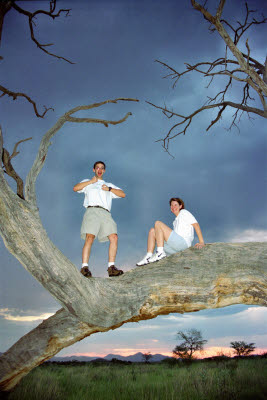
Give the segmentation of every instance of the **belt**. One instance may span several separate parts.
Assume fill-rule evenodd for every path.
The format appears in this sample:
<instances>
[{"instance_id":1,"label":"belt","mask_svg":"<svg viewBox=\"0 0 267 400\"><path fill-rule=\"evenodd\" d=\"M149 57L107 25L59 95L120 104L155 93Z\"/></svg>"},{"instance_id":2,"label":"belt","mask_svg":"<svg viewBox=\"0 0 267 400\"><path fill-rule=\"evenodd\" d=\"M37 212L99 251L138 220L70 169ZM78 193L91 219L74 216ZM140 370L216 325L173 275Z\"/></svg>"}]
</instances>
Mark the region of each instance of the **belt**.
<instances>
[{"instance_id":1,"label":"belt","mask_svg":"<svg viewBox=\"0 0 267 400\"><path fill-rule=\"evenodd\" d=\"M100 208L108 212L110 212L110 211L103 207L98 205L94 206L89 206L86 208Z\"/></svg>"}]
</instances>

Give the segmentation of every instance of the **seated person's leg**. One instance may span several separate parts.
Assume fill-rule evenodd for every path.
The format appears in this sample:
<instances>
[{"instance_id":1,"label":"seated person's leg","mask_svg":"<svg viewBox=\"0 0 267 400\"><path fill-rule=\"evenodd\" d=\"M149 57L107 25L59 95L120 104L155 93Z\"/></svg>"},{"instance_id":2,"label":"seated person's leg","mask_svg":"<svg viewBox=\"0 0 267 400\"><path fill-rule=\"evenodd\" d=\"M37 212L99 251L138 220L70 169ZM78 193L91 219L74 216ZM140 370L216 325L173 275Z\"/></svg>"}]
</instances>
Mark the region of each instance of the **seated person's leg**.
<instances>
[{"instance_id":1,"label":"seated person's leg","mask_svg":"<svg viewBox=\"0 0 267 400\"><path fill-rule=\"evenodd\" d=\"M151 228L148 235L147 246L147 253L143 259L139 261L136 265L138 266L142 266L148 264L151 257L154 251L156 241L155 236L155 229L153 228Z\"/></svg>"}]
</instances>

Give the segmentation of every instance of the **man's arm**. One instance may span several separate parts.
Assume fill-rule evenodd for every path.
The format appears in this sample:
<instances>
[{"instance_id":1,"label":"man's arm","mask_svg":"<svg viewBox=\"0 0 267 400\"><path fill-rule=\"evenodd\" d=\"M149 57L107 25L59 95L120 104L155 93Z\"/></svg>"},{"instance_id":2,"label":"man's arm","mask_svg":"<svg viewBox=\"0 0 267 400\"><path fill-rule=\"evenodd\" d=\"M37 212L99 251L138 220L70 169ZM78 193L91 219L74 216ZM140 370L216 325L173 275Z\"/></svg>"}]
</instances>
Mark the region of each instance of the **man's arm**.
<instances>
[{"instance_id":1,"label":"man's arm","mask_svg":"<svg viewBox=\"0 0 267 400\"><path fill-rule=\"evenodd\" d=\"M119 189L111 188L111 190L110 191L115 194L115 195L119 197L124 198L126 197L126 195L123 190ZM103 186L102 184L102 190L107 191L109 191L109 187L108 186L104 184Z\"/></svg>"},{"instance_id":2,"label":"man's arm","mask_svg":"<svg viewBox=\"0 0 267 400\"><path fill-rule=\"evenodd\" d=\"M76 192L81 190L85 187L96 182L97 182L97 178L94 176L92 179L84 182L81 182L77 184L73 187L73 190Z\"/></svg>"},{"instance_id":3,"label":"man's arm","mask_svg":"<svg viewBox=\"0 0 267 400\"><path fill-rule=\"evenodd\" d=\"M191 225L194 227L194 228L198 237L199 241L199 243L195 244L194 248L195 247L200 249L201 247L205 246L204 240L202 234L201 229L198 223L195 223Z\"/></svg>"}]
</instances>

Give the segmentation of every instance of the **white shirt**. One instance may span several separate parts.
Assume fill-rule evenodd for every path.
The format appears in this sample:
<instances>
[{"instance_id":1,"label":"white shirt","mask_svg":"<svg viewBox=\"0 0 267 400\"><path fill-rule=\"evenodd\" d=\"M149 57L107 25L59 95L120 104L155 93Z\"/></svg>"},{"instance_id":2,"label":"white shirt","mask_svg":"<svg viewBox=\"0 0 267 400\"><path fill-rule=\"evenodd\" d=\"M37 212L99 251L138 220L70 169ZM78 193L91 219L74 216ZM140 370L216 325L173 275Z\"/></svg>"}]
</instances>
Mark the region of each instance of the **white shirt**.
<instances>
[{"instance_id":1,"label":"white shirt","mask_svg":"<svg viewBox=\"0 0 267 400\"><path fill-rule=\"evenodd\" d=\"M98 181L92 184L86 186L81 190L77 192L80 193L84 193L85 195L83 206L86 208L89 206L100 206L108 210L109 212L111 209L112 203L112 199L115 198L121 198L110 191L106 191L102 190L102 185L107 185L105 186L111 187L115 189L121 189L111 183L108 183L103 180L98 180ZM80 182L84 182L89 181L89 179L85 179Z\"/></svg>"},{"instance_id":2,"label":"white shirt","mask_svg":"<svg viewBox=\"0 0 267 400\"><path fill-rule=\"evenodd\" d=\"M175 232L184 238L189 247L191 246L194 239L194 227L191 225L198 222L197 221L193 215L188 211L184 209L182 209L179 213L177 217L175 219L173 223L173 227Z\"/></svg>"}]
</instances>

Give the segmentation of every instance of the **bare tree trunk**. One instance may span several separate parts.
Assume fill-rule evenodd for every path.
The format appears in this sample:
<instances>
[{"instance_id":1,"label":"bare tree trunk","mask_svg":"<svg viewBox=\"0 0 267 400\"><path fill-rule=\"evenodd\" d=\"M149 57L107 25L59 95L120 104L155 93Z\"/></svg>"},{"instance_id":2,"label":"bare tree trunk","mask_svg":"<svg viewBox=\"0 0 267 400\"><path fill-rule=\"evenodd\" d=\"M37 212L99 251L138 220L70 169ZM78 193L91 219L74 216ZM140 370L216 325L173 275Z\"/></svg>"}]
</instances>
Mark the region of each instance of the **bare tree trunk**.
<instances>
[{"instance_id":1,"label":"bare tree trunk","mask_svg":"<svg viewBox=\"0 0 267 400\"><path fill-rule=\"evenodd\" d=\"M0 4L0 42L1 44L2 32L3 28L4 18L7 12L11 9L12 5L12 2L9 0L5 0L7 1L1 1Z\"/></svg>"},{"instance_id":2,"label":"bare tree trunk","mask_svg":"<svg viewBox=\"0 0 267 400\"><path fill-rule=\"evenodd\" d=\"M159 262L135 269L128 272L116 279L113 293L108 291L110 279L93 278L89 280L82 278L84 282L96 281L101 285L102 293L98 293L94 303L90 308L95 308L95 312L106 314L105 308L109 305L109 312L122 316L117 319L117 323L104 327L82 322L65 310L61 309L53 316L49 318L23 337L0 358L0 386L4 392L12 389L29 371L41 363L47 360L64 348L94 333L115 329L127 322L133 322L153 318L159 315L199 311L203 309L218 308L236 304L260 305L267 306L267 282L266 275L267 243L217 243L207 245L201 250L192 248L169 257ZM129 318L124 319L124 309L128 309Z\"/></svg>"}]
</instances>

